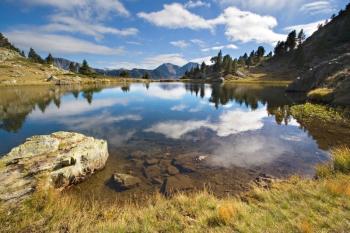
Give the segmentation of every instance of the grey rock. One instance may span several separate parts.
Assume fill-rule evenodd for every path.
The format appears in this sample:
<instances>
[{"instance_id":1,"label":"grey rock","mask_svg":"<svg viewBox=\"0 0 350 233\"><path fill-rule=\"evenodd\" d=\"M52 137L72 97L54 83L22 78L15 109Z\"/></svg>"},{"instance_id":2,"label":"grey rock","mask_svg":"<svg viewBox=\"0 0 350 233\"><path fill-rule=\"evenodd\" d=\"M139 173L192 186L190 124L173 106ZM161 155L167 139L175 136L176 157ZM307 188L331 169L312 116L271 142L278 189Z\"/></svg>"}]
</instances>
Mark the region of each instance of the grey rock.
<instances>
[{"instance_id":1,"label":"grey rock","mask_svg":"<svg viewBox=\"0 0 350 233\"><path fill-rule=\"evenodd\" d=\"M118 173L114 173L112 177L114 181L119 189L124 190L131 189L137 186L141 183L141 180L137 177L127 174Z\"/></svg>"},{"instance_id":2,"label":"grey rock","mask_svg":"<svg viewBox=\"0 0 350 233\"><path fill-rule=\"evenodd\" d=\"M58 132L50 135L34 136L27 139L25 143L11 150L11 152L3 157L0 162L4 166L0 166L0 200L17 202L27 197L36 190L39 184L39 176L40 178L40 188L45 189L56 188L54 189L62 190L71 185L81 182L96 171L101 169L105 166L108 156L107 142L103 140L99 140L76 133L66 132Z\"/></svg>"}]
</instances>

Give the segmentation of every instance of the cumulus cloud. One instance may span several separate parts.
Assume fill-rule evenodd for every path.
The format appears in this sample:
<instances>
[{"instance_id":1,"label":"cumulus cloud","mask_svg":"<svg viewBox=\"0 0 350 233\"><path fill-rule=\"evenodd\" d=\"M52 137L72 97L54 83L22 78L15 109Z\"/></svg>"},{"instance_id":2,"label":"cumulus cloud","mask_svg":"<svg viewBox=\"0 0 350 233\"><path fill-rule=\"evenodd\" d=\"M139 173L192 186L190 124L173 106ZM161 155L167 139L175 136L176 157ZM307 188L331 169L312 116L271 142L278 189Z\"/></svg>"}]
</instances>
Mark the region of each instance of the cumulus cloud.
<instances>
[{"instance_id":1,"label":"cumulus cloud","mask_svg":"<svg viewBox=\"0 0 350 233\"><path fill-rule=\"evenodd\" d=\"M205 7L209 7L212 5L208 2L207 2L200 0L189 0L185 5L186 8L190 8Z\"/></svg>"},{"instance_id":2,"label":"cumulus cloud","mask_svg":"<svg viewBox=\"0 0 350 233\"><path fill-rule=\"evenodd\" d=\"M247 11L242 11L235 7L230 7L225 9L223 13L218 18L214 20L217 24L225 24L226 28L225 34L230 40L235 41L240 41L244 43L254 41L258 43L274 43L280 40L285 39L285 35L276 33L272 30L277 26L277 21L274 17L270 16L263 16Z\"/></svg>"},{"instance_id":3,"label":"cumulus cloud","mask_svg":"<svg viewBox=\"0 0 350 233\"><path fill-rule=\"evenodd\" d=\"M197 39L191 39L190 42L200 47L205 47L205 43L206 44L203 40Z\"/></svg>"},{"instance_id":4,"label":"cumulus cloud","mask_svg":"<svg viewBox=\"0 0 350 233\"><path fill-rule=\"evenodd\" d=\"M300 31L302 29L303 29L306 36L310 36L316 31L317 31L319 25L324 23L325 21L326 20L322 20L318 21L306 24L294 25L285 28L283 29L287 32L289 32L293 30Z\"/></svg>"},{"instance_id":5,"label":"cumulus cloud","mask_svg":"<svg viewBox=\"0 0 350 233\"><path fill-rule=\"evenodd\" d=\"M203 127L208 128L216 132L219 137L225 137L242 132L261 129L264 125L262 121L266 116L266 109L262 109L255 111L251 112L247 112L240 110L225 111L219 118L218 122L212 122L208 120L174 121L169 121L158 123L145 130L145 132L150 132L162 134L168 138L175 139L179 139L186 134L194 131L199 129Z\"/></svg>"},{"instance_id":6,"label":"cumulus cloud","mask_svg":"<svg viewBox=\"0 0 350 233\"><path fill-rule=\"evenodd\" d=\"M314 15L317 14L330 14L336 11L337 10L333 7L331 2L329 1L315 1L313 2L304 4L300 7L300 11L305 13L308 14Z\"/></svg>"},{"instance_id":7,"label":"cumulus cloud","mask_svg":"<svg viewBox=\"0 0 350 233\"><path fill-rule=\"evenodd\" d=\"M52 34L46 33L42 33L34 31L11 31L4 34L17 46L24 49L31 47L38 51L43 52L50 52L58 54L86 54L109 55L118 55L122 54L125 50L121 47L117 48L112 48L102 45L97 44L92 42L76 38L69 36Z\"/></svg>"},{"instance_id":8,"label":"cumulus cloud","mask_svg":"<svg viewBox=\"0 0 350 233\"><path fill-rule=\"evenodd\" d=\"M276 33L272 30L277 26L277 20L271 16L264 16L247 11L242 11L235 7L229 7L225 9L223 13L216 18L212 19L206 19L190 12L182 5L178 3L171 4L165 5L161 11L148 13L142 12L138 13L138 16L155 25L160 27L164 27L172 29L187 28L194 30L205 29L213 31L218 25L224 25L226 29L225 34L230 40L235 41L247 42L254 41L258 43L274 43L285 38L285 35Z\"/></svg>"},{"instance_id":9,"label":"cumulus cloud","mask_svg":"<svg viewBox=\"0 0 350 233\"><path fill-rule=\"evenodd\" d=\"M206 52L212 51L216 51L224 49L237 49L239 48L235 45L233 44L230 44L226 45L221 45L208 48L205 48L201 49L201 51Z\"/></svg>"},{"instance_id":10,"label":"cumulus cloud","mask_svg":"<svg viewBox=\"0 0 350 233\"><path fill-rule=\"evenodd\" d=\"M180 41L171 41L170 44L176 47L183 48L185 48L189 46L189 42L188 44L187 42L183 40L178 40Z\"/></svg>"},{"instance_id":11,"label":"cumulus cloud","mask_svg":"<svg viewBox=\"0 0 350 233\"><path fill-rule=\"evenodd\" d=\"M165 4L163 9L160 11L148 13L143 12L137 13L138 17L142 18L147 21L157 26L175 29L178 28L189 28L194 30L203 29L213 29L214 25L213 25L205 19L197 15L192 13L185 8L182 4L176 3L170 4Z\"/></svg>"}]
</instances>

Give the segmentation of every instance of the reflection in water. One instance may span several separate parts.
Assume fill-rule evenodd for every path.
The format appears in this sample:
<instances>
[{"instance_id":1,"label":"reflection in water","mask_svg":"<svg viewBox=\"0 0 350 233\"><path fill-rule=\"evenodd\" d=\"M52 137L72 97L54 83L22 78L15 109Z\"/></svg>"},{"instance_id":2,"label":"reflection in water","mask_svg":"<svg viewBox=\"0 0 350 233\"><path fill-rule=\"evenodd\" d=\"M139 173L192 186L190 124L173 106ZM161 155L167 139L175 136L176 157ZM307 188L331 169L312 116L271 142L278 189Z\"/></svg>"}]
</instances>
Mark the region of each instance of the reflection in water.
<instances>
[{"instance_id":1,"label":"reflection in water","mask_svg":"<svg viewBox=\"0 0 350 233\"><path fill-rule=\"evenodd\" d=\"M316 122L311 129L304 124L303 129L290 113L290 106L304 101L303 96L287 96L282 87L247 85L172 83L153 83L149 84L135 84L110 87L99 86L87 87L22 87L0 88L0 154L6 153L13 147L32 135L45 134L60 130L75 131L108 140L110 155L106 168L82 184L88 195L93 191L97 196L106 196L115 197L115 191L108 188L105 184L115 170L134 174L145 181L138 190L144 194L160 185L145 176L144 159L156 157L160 162L153 170L157 172L156 179L167 177L166 168L174 159L195 168L195 173L187 174L195 181L193 185L206 183L225 194L227 190L237 191L258 173L265 172L280 176L297 173L304 174L313 174L313 165L327 159L327 149L340 142L350 141L350 130L329 129L323 128L318 130ZM204 155L206 160L198 164L198 155ZM128 196L129 193L117 194Z\"/></svg>"},{"instance_id":2,"label":"reflection in water","mask_svg":"<svg viewBox=\"0 0 350 233\"><path fill-rule=\"evenodd\" d=\"M326 153L318 148L318 135L309 132L305 127L302 131L297 121L291 116L290 106L304 100L299 96L287 96L282 87L247 85L172 83L128 84L106 88L102 86L85 87L20 87L2 88L0 94L0 153L4 153L31 135L48 133L59 130L72 130L107 139L110 145L116 148L123 148L127 151L134 150L134 146L141 147L146 151L153 146L160 150L170 147L200 151L213 154L210 160L213 165L251 167L279 164L283 169L298 169L312 171L307 167L325 158ZM327 145L320 147L327 150L332 143L331 139ZM349 140L349 133L341 136ZM333 137L334 141L339 140ZM316 138L316 143L312 137Z\"/></svg>"}]
</instances>

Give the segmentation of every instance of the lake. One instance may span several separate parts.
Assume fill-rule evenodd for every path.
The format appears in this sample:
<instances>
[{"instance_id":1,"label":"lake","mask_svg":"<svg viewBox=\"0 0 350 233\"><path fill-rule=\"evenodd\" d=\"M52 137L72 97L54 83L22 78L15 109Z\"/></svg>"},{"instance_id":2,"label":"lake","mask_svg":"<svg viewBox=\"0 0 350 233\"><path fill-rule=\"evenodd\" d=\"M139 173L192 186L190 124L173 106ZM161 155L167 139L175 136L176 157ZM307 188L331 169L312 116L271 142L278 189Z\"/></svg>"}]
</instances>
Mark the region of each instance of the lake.
<instances>
[{"instance_id":1,"label":"lake","mask_svg":"<svg viewBox=\"0 0 350 233\"><path fill-rule=\"evenodd\" d=\"M206 187L220 196L237 193L247 189L250 182L260 174L270 174L277 177L284 177L295 174L310 176L314 175L314 165L327 160L329 155L328 151L333 142L333 137L326 142L314 130L303 127L290 114L290 106L306 101L304 96L285 94L284 87L278 86L235 84L155 83L146 84L137 83L117 86L77 88L71 87L13 87L0 89L0 154L5 154L31 136L63 130L80 132L84 134L108 140L110 156L105 169L68 191L88 198L115 199L127 197L141 197L160 190L164 178L178 173L187 177L180 185L184 190L194 190ZM126 191L117 190L109 181L114 171L132 174L143 181L139 187ZM349 140L344 137L340 140Z\"/></svg>"}]
</instances>

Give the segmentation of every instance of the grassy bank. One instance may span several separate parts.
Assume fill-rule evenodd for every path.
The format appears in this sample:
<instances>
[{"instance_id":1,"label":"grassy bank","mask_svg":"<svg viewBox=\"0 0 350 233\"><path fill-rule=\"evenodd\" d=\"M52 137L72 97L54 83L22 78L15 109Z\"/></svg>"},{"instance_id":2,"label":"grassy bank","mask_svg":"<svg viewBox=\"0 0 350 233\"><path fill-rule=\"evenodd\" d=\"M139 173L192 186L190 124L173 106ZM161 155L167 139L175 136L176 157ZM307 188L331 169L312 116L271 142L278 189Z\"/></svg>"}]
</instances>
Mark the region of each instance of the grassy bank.
<instances>
[{"instance_id":1,"label":"grassy bank","mask_svg":"<svg viewBox=\"0 0 350 233\"><path fill-rule=\"evenodd\" d=\"M89 202L83 202L64 194L47 193L39 192L19 207L10 211L3 207L0 214L1 232L305 232L350 232L350 150L344 147L333 151L333 162L318 167L318 179L305 179L297 177L292 177L285 181L273 183L271 188L267 190L254 186L251 191L239 197L228 197L220 200L210 193L205 191L195 194L179 194L169 200L159 195L150 198L148 202L141 204L123 204L99 203L93 200Z\"/></svg>"}]
</instances>

